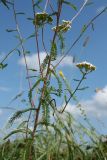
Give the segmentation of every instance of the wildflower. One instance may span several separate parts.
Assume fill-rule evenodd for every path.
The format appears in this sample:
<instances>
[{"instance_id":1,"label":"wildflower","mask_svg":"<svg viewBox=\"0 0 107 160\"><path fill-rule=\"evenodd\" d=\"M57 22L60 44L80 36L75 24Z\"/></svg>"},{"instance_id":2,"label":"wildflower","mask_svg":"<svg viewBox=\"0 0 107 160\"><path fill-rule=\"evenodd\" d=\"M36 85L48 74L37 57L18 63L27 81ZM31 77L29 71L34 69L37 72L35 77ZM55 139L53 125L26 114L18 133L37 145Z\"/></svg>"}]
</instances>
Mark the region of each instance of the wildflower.
<instances>
[{"instance_id":1,"label":"wildflower","mask_svg":"<svg viewBox=\"0 0 107 160\"><path fill-rule=\"evenodd\" d=\"M52 23L53 20L51 16L50 16L45 12L40 12L39 14L39 12L35 14L35 20L32 22L37 25L42 25L48 23Z\"/></svg>"},{"instance_id":2,"label":"wildflower","mask_svg":"<svg viewBox=\"0 0 107 160\"><path fill-rule=\"evenodd\" d=\"M60 69L59 74L62 78L64 78L64 75L62 71Z\"/></svg>"},{"instance_id":3,"label":"wildflower","mask_svg":"<svg viewBox=\"0 0 107 160\"><path fill-rule=\"evenodd\" d=\"M90 71L89 72L96 70L96 67L90 63L85 61L84 62L78 63L75 65L81 70L85 70L86 72Z\"/></svg>"},{"instance_id":4,"label":"wildflower","mask_svg":"<svg viewBox=\"0 0 107 160\"><path fill-rule=\"evenodd\" d=\"M52 29L53 31L62 32L67 32L71 27L71 21L62 20L62 24L54 27Z\"/></svg>"}]
</instances>

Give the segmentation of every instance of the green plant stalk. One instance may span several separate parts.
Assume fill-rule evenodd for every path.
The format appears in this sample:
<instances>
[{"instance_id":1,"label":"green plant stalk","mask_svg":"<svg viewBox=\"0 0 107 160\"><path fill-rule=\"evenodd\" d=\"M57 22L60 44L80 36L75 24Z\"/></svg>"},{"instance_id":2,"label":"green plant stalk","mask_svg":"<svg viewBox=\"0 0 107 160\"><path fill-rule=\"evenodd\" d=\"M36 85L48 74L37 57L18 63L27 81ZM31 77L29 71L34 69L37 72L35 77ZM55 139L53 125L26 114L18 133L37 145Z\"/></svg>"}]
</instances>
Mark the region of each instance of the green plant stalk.
<instances>
[{"instance_id":1,"label":"green plant stalk","mask_svg":"<svg viewBox=\"0 0 107 160\"><path fill-rule=\"evenodd\" d=\"M46 87L46 84L47 82L50 69L51 61L51 56L50 56L48 64L46 76L44 82L42 91L40 101L37 109L36 112L34 123L34 127L32 133L32 138L34 141L34 137L35 133L38 123L39 114L41 106L42 100L44 99L44 95ZM60 15L62 7L62 2L59 2L58 8L57 21L57 27L59 24ZM53 38L52 45L54 43L57 35L57 31L55 31ZM30 150L29 155L29 160L32 160L31 152L31 148ZM34 5L34 1L32 0L32 4Z\"/></svg>"}]
</instances>

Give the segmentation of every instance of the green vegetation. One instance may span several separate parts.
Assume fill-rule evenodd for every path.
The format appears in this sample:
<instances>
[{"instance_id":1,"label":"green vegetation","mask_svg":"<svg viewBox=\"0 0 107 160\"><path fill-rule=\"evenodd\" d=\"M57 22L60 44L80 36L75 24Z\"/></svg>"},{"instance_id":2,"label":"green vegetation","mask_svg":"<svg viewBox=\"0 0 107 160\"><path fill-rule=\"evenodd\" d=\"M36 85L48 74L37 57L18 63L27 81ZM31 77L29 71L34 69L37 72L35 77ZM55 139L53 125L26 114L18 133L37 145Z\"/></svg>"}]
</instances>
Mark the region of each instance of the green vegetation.
<instances>
[{"instance_id":1,"label":"green vegetation","mask_svg":"<svg viewBox=\"0 0 107 160\"><path fill-rule=\"evenodd\" d=\"M20 12L16 12L16 6L14 0L10 1L1 0L0 4L9 9L13 11L16 28L12 29L7 29L6 32L12 32L18 33L16 37L19 42L17 46L12 49L0 63L0 71L8 67L6 61L7 59L12 53L17 51L18 55L23 57L25 62L26 70L26 75L28 82L29 91L28 92L28 99L26 100L28 104L25 109L20 110L14 113L12 117L8 120L8 127L10 127L12 131L11 131L4 137L0 146L0 160L107 160L107 141L105 137L101 137L90 123L76 96L76 94L79 90L83 91L89 87L86 86L82 87L82 82L86 80L88 75L90 75L97 68L95 66L87 62L76 63L75 61L73 62L76 67L76 69L80 71L80 79L73 79L76 83L75 88L72 88L71 85L66 78L63 72L58 70L57 68L63 59L64 59L86 31L91 26L93 30L93 23L100 15L106 11L107 7L104 8L100 13L90 20L88 24L84 25L80 33L80 34L70 47L66 53L65 50L65 41L66 33L70 31L72 27L73 22L79 15L86 5L88 5L88 0L84 1L79 11L76 6L69 1L63 0L58 0L54 2L56 7L55 10L50 1L47 0L44 9L42 8L44 0L39 0L35 2L34 0L31 1L32 5L32 10L34 14L34 18L28 18L33 25L35 32L26 38L22 37L18 20L18 16L26 13ZM27 51L24 45L30 39L35 37L36 41L37 54L38 56L39 69L33 68L29 68L26 58L27 54L31 52ZM85 122L88 126L87 128L73 117L72 113L68 113L66 109L71 99L73 100L75 104L81 112L83 118ZM75 16L70 20L63 20L61 17L63 5L66 5L76 12ZM49 25L52 35L50 43L50 48L48 52L45 45L44 36L44 29ZM41 64L39 42L40 44L39 38L41 38L44 51L46 52L46 56L43 62ZM12 127L15 121L21 118L23 119L13 131ZM20 92L12 101L16 100L17 98L22 96L24 92ZM46 13L46 11L48 4L51 9L50 13ZM59 50L61 54L60 59L57 63L55 63L59 55ZM30 76L30 72L34 72L34 76ZM59 107L59 101L63 101L63 105L62 103ZM36 10L40 10L41 11L36 13ZM41 37L37 37L40 33ZM53 85L53 78L55 83ZM14 137L17 135L18 138ZM105 138L104 142L103 138Z\"/></svg>"}]
</instances>

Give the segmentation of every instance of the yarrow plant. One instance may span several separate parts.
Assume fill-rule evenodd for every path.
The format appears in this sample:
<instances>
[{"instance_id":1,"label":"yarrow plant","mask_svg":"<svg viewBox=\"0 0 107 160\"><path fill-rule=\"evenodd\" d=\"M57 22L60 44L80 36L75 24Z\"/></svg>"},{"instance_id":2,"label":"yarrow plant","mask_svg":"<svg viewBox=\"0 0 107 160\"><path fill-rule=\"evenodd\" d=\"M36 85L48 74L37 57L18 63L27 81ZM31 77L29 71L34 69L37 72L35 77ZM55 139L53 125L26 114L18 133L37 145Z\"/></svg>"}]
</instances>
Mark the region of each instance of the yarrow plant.
<instances>
[{"instance_id":1,"label":"yarrow plant","mask_svg":"<svg viewBox=\"0 0 107 160\"><path fill-rule=\"evenodd\" d=\"M81 124L75 121L71 113L67 112L67 108L71 100L78 106L78 100L76 96L76 93L81 90L88 88L89 87L81 87L82 83L86 78L87 74L91 73L91 72L96 70L96 67L90 63L85 61L80 63L73 62L80 71L82 75L80 79L72 79L77 83L72 87L72 83L68 81L62 70L58 71L59 69L57 68L59 65L77 43L86 31L88 27L93 26L93 23L107 8L105 9L91 20L87 25L84 25L80 34L72 44L66 53L65 50L65 42L66 32L72 33L71 28L73 24L75 19L79 16L82 11L87 4L88 0L84 0L83 4L81 5L80 9L77 9L76 5L71 3L70 1L62 0L53 1L49 0L43 1L45 0L31 0L33 14L33 18L27 18L34 29L33 33L26 38L23 37L20 30L19 20L18 16L25 14L22 12L16 12L16 0L9 1L1 0L1 4L5 5L8 8L13 11L13 16L16 27L13 29L7 29L6 32L15 32L15 36L19 42L3 59L0 63L0 69L2 70L8 66L5 62L10 55L14 52L23 57L25 63L26 71L26 78L28 81L28 100L23 99L21 102L26 105L26 108L16 111L9 120L8 127L12 127L12 126L17 119L21 118L17 127L4 137L4 141L8 140L7 142L0 146L0 155L1 159L6 160L67 160L94 159L93 153L95 153L94 148L92 151L92 156L88 158L86 157L91 153L87 151L85 145L87 144L83 139L83 135L87 136L88 135L91 141L95 143L94 138L96 138L96 146L98 138L96 134L92 128L87 129ZM35 38L39 68L29 68L27 61L27 53L32 54L26 48L25 43L30 39L35 40L32 38ZM70 20L64 20L62 18L64 5L66 5L77 12ZM99 151L96 154L97 160L101 160L99 155L104 156L101 147L99 147ZM17 133L21 137L17 140L10 142L10 138ZM40 55L40 50L44 51L46 55L42 62ZM19 97L23 96L23 92L22 92L16 96L15 99ZM53 33L51 34L44 34L45 30L47 30L47 33ZM49 46L47 48L45 43ZM63 54L58 56L61 52ZM31 52L33 50L30 48ZM59 61L60 56L61 58Z\"/></svg>"}]
</instances>

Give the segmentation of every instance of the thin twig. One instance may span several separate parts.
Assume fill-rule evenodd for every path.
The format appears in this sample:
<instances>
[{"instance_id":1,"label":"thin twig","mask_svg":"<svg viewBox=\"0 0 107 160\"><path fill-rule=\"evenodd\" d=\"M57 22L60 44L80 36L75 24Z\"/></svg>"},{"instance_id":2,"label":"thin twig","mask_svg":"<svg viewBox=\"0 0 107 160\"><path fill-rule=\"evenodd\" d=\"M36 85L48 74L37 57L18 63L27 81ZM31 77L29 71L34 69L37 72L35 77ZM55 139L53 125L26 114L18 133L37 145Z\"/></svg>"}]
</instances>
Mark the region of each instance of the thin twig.
<instances>
[{"instance_id":1,"label":"thin twig","mask_svg":"<svg viewBox=\"0 0 107 160\"><path fill-rule=\"evenodd\" d=\"M50 2L49 0L49 5L53 13L55 12L51 3Z\"/></svg>"},{"instance_id":2,"label":"thin twig","mask_svg":"<svg viewBox=\"0 0 107 160\"><path fill-rule=\"evenodd\" d=\"M8 57L15 51L16 51L17 48L20 47L21 43L19 43L16 47L7 53L7 54L0 63L2 63L6 60L7 60Z\"/></svg>"},{"instance_id":3,"label":"thin twig","mask_svg":"<svg viewBox=\"0 0 107 160\"><path fill-rule=\"evenodd\" d=\"M42 76L41 64L40 59L39 43L38 42L38 30L36 24L34 24L35 33L35 37L37 50L38 59L39 65L39 69L41 73ZM34 0L32 0L32 4L33 12L34 20L35 18L35 13L36 15L35 10L34 3L35 5Z\"/></svg>"},{"instance_id":4,"label":"thin twig","mask_svg":"<svg viewBox=\"0 0 107 160\"><path fill-rule=\"evenodd\" d=\"M44 25L42 28L42 41L43 47L47 55L48 55L47 48L46 50L44 39Z\"/></svg>"},{"instance_id":5,"label":"thin twig","mask_svg":"<svg viewBox=\"0 0 107 160\"><path fill-rule=\"evenodd\" d=\"M29 71L27 63L26 55L25 54L25 50L23 44L23 40L19 27L16 14L15 9L14 2L13 4L13 9L14 17L16 25L16 29L19 36L19 40L21 44L22 55L23 55L25 63L26 69L26 73L27 77L29 77ZM26 133L26 139L27 137L28 129L28 125L30 118L31 114L31 110L28 118ZM35 107L33 100L32 99L30 103L32 108L36 108ZM30 78L28 78L28 82L29 88L31 91L31 85Z\"/></svg>"},{"instance_id":6,"label":"thin twig","mask_svg":"<svg viewBox=\"0 0 107 160\"><path fill-rule=\"evenodd\" d=\"M85 6L87 4L88 0L85 0L85 1L80 9L75 16L71 19L71 23L78 17Z\"/></svg>"},{"instance_id":7,"label":"thin twig","mask_svg":"<svg viewBox=\"0 0 107 160\"><path fill-rule=\"evenodd\" d=\"M45 7L44 6L44 11L45 13L49 2L49 0L46 0Z\"/></svg>"},{"instance_id":8,"label":"thin twig","mask_svg":"<svg viewBox=\"0 0 107 160\"><path fill-rule=\"evenodd\" d=\"M22 53L24 58L26 69L26 73L28 78L29 76L29 70L28 72L29 69L28 68L27 61L25 53L25 50L23 44L23 40L19 27L16 14L15 9L14 3L13 2L13 7L14 17L16 25L16 29L19 36L19 39L21 47ZM31 90L31 83L29 77L28 80L29 87ZM31 106L34 107L34 104L32 100Z\"/></svg>"}]
</instances>

